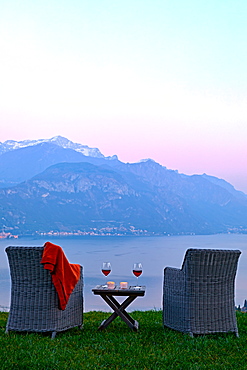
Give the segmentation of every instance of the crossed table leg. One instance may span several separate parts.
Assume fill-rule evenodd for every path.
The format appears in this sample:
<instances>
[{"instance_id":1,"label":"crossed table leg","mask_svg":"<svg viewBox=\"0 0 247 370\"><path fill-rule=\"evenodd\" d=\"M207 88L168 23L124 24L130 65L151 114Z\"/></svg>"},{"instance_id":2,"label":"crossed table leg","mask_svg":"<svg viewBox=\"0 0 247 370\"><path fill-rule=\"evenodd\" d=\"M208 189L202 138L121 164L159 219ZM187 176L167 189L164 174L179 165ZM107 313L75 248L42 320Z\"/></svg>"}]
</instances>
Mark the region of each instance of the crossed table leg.
<instances>
[{"instance_id":1,"label":"crossed table leg","mask_svg":"<svg viewBox=\"0 0 247 370\"><path fill-rule=\"evenodd\" d=\"M105 301L114 311L110 317L102 322L98 329L98 330L102 330L108 326L117 316L121 317L121 318L132 330L137 331L139 326L138 322L131 317L125 310L138 296L144 296L145 292L145 287L140 287L142 288L138 290L132 289L123 290L123 289L116 290L104 289L93 289L94 294L100 295ZM127 298L120 304L113 296L127 296Z\"/></svg>"}]
</instances>

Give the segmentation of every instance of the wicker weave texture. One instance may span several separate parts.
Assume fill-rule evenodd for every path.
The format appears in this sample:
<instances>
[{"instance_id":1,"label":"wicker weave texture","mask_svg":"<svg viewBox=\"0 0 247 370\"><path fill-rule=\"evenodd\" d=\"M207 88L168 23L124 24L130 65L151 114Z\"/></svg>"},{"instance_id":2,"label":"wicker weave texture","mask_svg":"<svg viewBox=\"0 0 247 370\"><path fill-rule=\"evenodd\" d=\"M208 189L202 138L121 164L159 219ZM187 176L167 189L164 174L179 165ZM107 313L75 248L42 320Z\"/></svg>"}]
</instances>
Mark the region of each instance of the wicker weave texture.
<instances>
[{"instance_id":1,"label":"wicker weave texture","mask_svg":"<svg viewBox=\"0 0 247 370\"><path fill-rule=\"evenodd\" d=\"M235 309L235 279L239 257L241 253L239 250L188 249L186 253L183 264L181 269L172 268L168 267L164 269L163 304L163 325L182 332L193 334L206 334L222 332L234 332L238 337L238 332Z\"/></svg>"},{"instance_id":2,"label":"wicker weave texture","mask_svg":"<svg viewBox=\"0 0 247 370\"><path fill-rule=\"evenodd\" d=\"M71 295L65 310L63 311L58 308L58 296L52 281L51 276L49 271L44 269L43 265L40 263L42 256L44 247L34 246L35 247L15 246L10 246L6 248L9 263L11 279L11 299L10 310L6 330L37 332L59 332L77 326L81 326L83 321L83 270L82 265L80 278Z\"/></svg>"}]
</instances>

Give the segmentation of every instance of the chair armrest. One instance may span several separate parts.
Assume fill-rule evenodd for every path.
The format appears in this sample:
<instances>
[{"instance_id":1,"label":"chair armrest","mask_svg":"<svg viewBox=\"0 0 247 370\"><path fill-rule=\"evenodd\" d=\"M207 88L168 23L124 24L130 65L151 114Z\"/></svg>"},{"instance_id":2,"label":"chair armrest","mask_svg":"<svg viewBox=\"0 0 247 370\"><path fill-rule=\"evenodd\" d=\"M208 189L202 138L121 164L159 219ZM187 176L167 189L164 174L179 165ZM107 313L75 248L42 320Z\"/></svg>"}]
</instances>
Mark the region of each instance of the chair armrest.
<instances>
[{"instance_id":1,"label":"chair armrest","mask_svg":"<svg viewBox=\"0 0 247 370\"><path fill-rule=\"evenodd\" d=\"M185 279L185 275L183 271L183 270L175 268L170 267L166 267L164 270L164 288L175 289L181 288L183 287L184 288Z\"/></svg>"},{"instance_id":2,"label":"chair armrest","mask_svg":"<svg viewBox=\"0 0 247 370\"><path fill-rule=\"evenodd\" d=\"M176 268L166 267L164 270L163 300L163 324L166 326L177 329L177 330L188 331L187 327L188 325L188 299L186 291L186 276L184 271Z\"/></svg>"}]
</instances>

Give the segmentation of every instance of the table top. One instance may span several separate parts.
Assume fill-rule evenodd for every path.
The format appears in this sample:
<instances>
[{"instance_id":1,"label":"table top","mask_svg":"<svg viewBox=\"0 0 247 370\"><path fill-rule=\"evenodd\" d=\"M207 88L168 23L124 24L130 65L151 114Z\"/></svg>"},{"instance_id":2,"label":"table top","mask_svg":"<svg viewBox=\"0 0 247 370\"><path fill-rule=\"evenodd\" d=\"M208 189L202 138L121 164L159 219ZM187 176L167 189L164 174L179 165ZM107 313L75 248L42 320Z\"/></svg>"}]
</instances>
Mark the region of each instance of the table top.
<instances>
[{"instance_id":1,"label":"table top","mask_svg":"<svg viewBox=\"0 0 247 370\"><path fill-rule=\"evenodd\" d=\"M137 296L144 296L145 294L146 287L144 286L137 287L135 286L129 286L126 290L125 288L121 288L118 286L117 286L113 289L109 289L107 286L103 285L97 285L96 287L92 289L93 293L97 295L103 295L101 294L120 296L132 296L130 295Z\"/></svg>"}]
</instances>

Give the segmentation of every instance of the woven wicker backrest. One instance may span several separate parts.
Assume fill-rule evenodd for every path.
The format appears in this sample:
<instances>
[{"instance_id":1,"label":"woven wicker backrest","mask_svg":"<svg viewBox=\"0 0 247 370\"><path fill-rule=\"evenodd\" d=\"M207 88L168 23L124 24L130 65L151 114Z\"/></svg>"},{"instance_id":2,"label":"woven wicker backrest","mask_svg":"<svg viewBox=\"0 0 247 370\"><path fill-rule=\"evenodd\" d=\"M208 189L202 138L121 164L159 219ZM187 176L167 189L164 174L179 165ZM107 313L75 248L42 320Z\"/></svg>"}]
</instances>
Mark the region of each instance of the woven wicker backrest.
<instances>
[{"instance_id":1,"label":"woven wicker backrest","mask_svg":"<svg viewBox=\"0 0 247 370\"><path fill-rule=\"evenodd\" d=\"M225 279L230 280L234 280L236 275L238 259L241 253L239 250L223 250L201 249L188 249L185 255L183 264L182 269L185 273L188 279L195 282L198 278L203 279L204 282L216 281L220 281Z\"/></svg>"},{"instance_id":2,"label":"woven wicker backrest","mask_svg":"<svg viewBox=\"0 0 247 370\"><path fill-rule=\"evenodd\" d=\"M81 265L81 271L80 278L75 287L71 295L65 310L59 310L59 304L58 295L52 281L50 272L44 268L41 262L44 246L11 246L6 248L6 252L8 257L11 277L11 302L9 315L6 330L47 332L48 331L53 332L53 338L56 332L66 330L73 327L82 325L83 317L83 268Z\"/></svg>"},{"instance_id":3,"label":"woven wicker backrest","mask_svg":"<svg viewBox=\"0 0 247 370\"><path fill-rule=\"evenodd\" d=\"M49 271L44 269L43 265L40 263L44 249L43 245L42 247L36 246L38 247L8 247L6 250L8 257L12 282L12 284L23 282L27 285L32 284L33 287L36 286L42 287L47 286L47 283L50 282L50 286L52 286L51 276Z\"/></svg>"}]
</instances>

